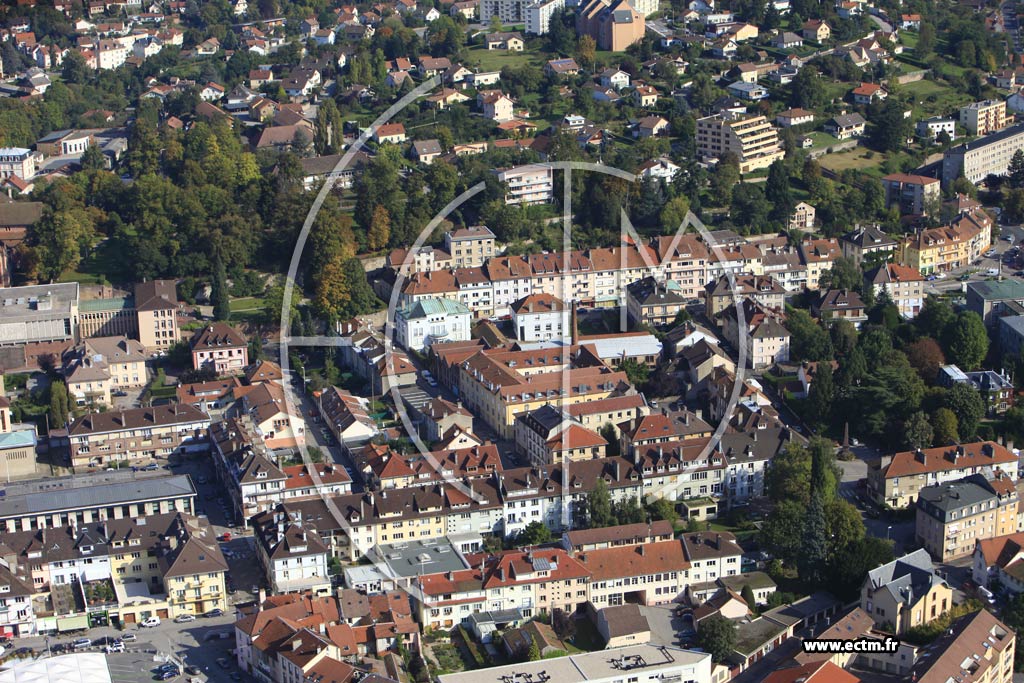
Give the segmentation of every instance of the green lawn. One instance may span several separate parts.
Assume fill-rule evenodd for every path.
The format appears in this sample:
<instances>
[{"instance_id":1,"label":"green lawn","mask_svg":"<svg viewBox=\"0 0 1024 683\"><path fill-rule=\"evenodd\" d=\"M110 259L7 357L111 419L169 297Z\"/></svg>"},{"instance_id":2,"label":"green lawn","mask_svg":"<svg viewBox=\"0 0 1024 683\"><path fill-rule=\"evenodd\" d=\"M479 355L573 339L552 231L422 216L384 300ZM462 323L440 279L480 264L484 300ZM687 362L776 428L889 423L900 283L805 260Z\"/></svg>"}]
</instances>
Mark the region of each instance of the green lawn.
<instances>
[{"instance_id":1,"label":"green lawn","mask_svg":"<svg viewBox=\"0 0 1024 683\"><path fill-rule=\"evenodd\" d=\"M884 155L875 153L872 158L866 157L871 151L862 147L844 152L824 155L818 159L821 166L833 171L838 172L849 169L859 169L869 172L874 169L883 161Z\"/></svg>"},{"instance_id":2,"label":"green lawn","mask_svg":"<svg viewBox=\"0 0 1024 683\"><path fill-rule=\"evenodd\" d=\"M525 50L521 52L510 52L498 50L487 50L486 47L478 46L469 50L467 62L478 64L481 70L488 71L499 71L506 66L517 68L530 63L541 66L544 62L542 53L536 50Z\"/></svg>"},{"instance_id":3,"label":"green lawn","mask_svg":"<svg viewBox=\"0 0 1024 683\"><path fill-rule=\"evenodd\" d=\"M827 133L820 131L816 131L808 134L808 135L813 141L813 145L812 149L817 149L826 148L839 143L844 142Z\"/></svg>"},{"instance_id":4,"label":"green lawn","mask_svg":"<svg viewBox=\"0 0 1024 683\"><path fill-rule=\"evenodd\" d=\"M914 98L916 113L922 116L943 115L974 99L969 95L959 91L941 82L926 80L923 80L901 86L903 92L910 94Z\"/></svg>"},{"instance_id":5,"label":"green lawn","mask_svg":"<svg viewBox=\"0 0 1024 683\"><path fill-rule=\"evenodd\" d=\"M232 299L231 298L229 306L232 313L247 311L262 311L263 305L263 299L256 297L241 297Z\"/></svg>"},{"instance_id":6,"label":"green lawn","mask_svg":"<svg viewBox=\"0 0 1024 683\"><path fill-rule=\"evenodd\" d=\"M104 240L96 245L74 270L67 271L58 278L58 282L77 282L83 284L102 284L109 283L107 273L123 273L123 265L109 247L109 242Z\"/></svg>"}]
</instances>

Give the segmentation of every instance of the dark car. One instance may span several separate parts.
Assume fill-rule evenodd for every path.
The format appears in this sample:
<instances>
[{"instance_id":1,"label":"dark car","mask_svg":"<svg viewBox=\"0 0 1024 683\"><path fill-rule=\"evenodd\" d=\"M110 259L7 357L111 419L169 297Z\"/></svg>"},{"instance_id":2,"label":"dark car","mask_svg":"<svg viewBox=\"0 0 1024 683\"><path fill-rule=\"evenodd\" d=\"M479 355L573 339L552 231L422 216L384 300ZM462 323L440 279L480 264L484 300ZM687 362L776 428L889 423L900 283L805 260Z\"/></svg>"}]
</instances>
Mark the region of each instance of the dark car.
<instances>
[{"instance_id":1,"label":"dark car","mask_svg":"<svg viewBox=\"0 0 1024 683\"><path fill-rule=\"evenodd\" d=\"M192 676L200 675L201 671L198 667L190 665L185 667L185 673Z\"/></svg>"},{"instance_id":2,"label":"dark car","mask_svg":"<svg viewBox=\"0 0 1024 683\"><path fill-rule=\"evenodd\" d=\"M210 618L223 616L224 612L221 608L216 608L211 610L204 615L209 618Z\"/></svg>"}]
</instances>

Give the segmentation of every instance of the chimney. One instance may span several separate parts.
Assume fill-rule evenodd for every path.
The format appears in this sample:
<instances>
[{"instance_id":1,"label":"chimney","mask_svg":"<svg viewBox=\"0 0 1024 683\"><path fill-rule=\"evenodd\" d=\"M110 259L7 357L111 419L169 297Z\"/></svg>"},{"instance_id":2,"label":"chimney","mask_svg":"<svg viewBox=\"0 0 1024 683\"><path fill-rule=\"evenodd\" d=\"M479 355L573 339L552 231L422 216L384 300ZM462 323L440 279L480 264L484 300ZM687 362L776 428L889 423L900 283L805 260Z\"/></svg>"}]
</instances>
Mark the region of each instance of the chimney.
<instances>
[{"instance_id":1,"label":"chimney","mask_svg":"<svg viewBox=\"0 0 1024 683\"><path fill-rule=\"evenodd\" d=\"M640 544L639 546L638 544L638 553L642 556L646 555L645 554L645 546L644 544Z\"/></svg>"},{"instance_id":2,"label":"chimney","mask_svg":"<svg viewBox=\"0 0 1024 683\"><path fill-rule=\"evenodd\" d=\"M721 535L720 533L716 533L715 541L715 545L716 549L721 550Z\"/></svg>"},{"instance_id":3,"label":"chimney","mask_svg":"<svg viewBox=\"0 0 1024 683\"><path fill-rule=\"evenodd\" d=\"M263 605L266 600L266 591L263 587L259 588L257 597L258 599L258 607L259 611L263 611Z\"/></svg>"}]
</instances>

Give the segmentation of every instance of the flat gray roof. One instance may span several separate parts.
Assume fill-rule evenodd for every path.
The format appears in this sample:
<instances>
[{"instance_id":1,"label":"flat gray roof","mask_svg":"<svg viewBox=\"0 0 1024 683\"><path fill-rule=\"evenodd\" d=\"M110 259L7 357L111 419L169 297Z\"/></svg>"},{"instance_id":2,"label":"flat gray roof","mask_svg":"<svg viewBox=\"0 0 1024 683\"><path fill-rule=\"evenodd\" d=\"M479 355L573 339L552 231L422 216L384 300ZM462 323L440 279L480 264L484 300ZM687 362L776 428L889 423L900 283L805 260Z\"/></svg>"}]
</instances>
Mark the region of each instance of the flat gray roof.
<instances>
[{"instance_id":1,"label":"flat gray roof","mask_svg":"<svg viewBox=\"0 0 1024 683\"><path fill-rule=\"evenodd\" d=\"M603 681L637 676L649 680L652 674L664 671L671 672L687 667L707 666L706 672L710 674L710 654L673 647L642 644L549 659L439 676L440 683L508 683L512 681L523 681L561 683L580 683L586 681Z\"/></svg>"},{"instance_id":2,"label":"flat gray roof","mask_svg":"<svg viewBox=\"0 0 1024 683\"><path fill-rule=\"evenodd\" d=\"M446 537L428 540L418 540L379 546L381 556L396 577L409 578L418 576L422 573L434 573L463 570L469 567L465 559L455 546Z\"/></svg>"},{"instance_id":3,"label":"flat gray roof","mask_svg":"<svg viewBox=\"0 0 1024 683\"><path fill-rule=\"evenodd\" d=\"M0 317L6 322L17 322L33 319L56 319L69 315L73 306L77 306L79 298L79 283L55 283L51 284L3 288L0 292Z\"/></svg>"},{"instance_id":4,"label":"flat gray roof","mask_svg":"<svg viewBox=\"0 0 1024 683\"><path fill-rule=\"evenodd\" d=\"M196 496L196 491L190 478L186 475L148 476L144 472L120 471L12 483L0 488L0 518L20 517L72 509L88 509L148 500Z\"/></svg>"}]
</instances>

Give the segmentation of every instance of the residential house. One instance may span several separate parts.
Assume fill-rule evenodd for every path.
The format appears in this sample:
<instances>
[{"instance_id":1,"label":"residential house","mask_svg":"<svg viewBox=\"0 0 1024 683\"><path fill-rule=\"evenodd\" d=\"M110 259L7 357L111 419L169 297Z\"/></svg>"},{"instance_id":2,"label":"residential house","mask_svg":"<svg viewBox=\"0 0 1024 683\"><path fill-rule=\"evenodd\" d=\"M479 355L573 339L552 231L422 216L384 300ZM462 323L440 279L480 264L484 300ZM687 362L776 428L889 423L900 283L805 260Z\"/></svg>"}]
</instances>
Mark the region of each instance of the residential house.
<instances>
[{"instance_id":1,"label":"residential house","mask_svg":"<svg viewBox=\"0 0 1024 683\"><path fill-rule=\"evenodd\" d=\"M901 452L868 463L867 492L877 503L900 509L908 507L914 503L920 490L927 486L958 480L980 471L993 473L999 469L1012 480L1017 477L1018 465L1016 456L1004 447L992 441L980 442Z\"/></svg>"},{"instance_id":2,"label":"residential house","mask_svg":"<svg viewBox=\"0 0 1024 683\"><path fill-rule=\"evenodd\" d=\"M836 320L846 320L852 323L858 329L863 322L867 322L867 308L857 291L842 289L833 289L822 292L819 297L812 305L811 311L813 316L820 319L826 325Z\"/></svg>"},{"instance_id":3,"label":"residential house","mask_svg":"<svg viewBox=\"0 0 1024 683\"><path fill-rule=\"evenodd\" d=\"M910 267L891 263L883 263L865 273L865 284L873 289L876 302L884 293L897 308L901 316L907 319L913 319L923 307L925 299L924 288L925 278L916 270Z\"/></svg>"},{"instance_id":4,"label":"residential house","mask_svg":"<svg viewBox=\"0 0 1024 683\"><path fill-rule=\"evenodd\" d=\"M926 487L919 492L916 504L916 521L915 540L939 562L948 562L973 554L977 542L983 539L1005 536L1016 531L1019 501L1014 484L999 472L989 481L984 475L976 474L962 480Z\"/></svg>"},{"instance_id":5,"label":"residential house","mask_svg":"<svg viewBox=\"0 0 1024 683\"><path fill-rule=\"evenodd\" d=\"M862 136L864 134L866 126L866 121L859 113L855 113L835 116L826 121L823 127L826 132L841 140Z\"/></svg>"},{"instance_id":6,"label":"residential house","mask_svg":"<svg viewBox=\"0 0 1024 683\"><path fill-rule=\"evenodd\" d=\"M201 452L208 449L207 434L211 421L206 414L189 405L166 405L87 414L75 419L68 427L69 456L71 464L76 467L104 465L109 462L154 459L158 456L166 458L175 453Z\"/></svg>"},{"instance_id":7,"label":"residential house","mask_svg":"<svg viewBox=\"0 0 1024 683\"><path fill-rule=\"evenodd\" d=\"M195 369L209 368L219 375L240 373L248 364L248 341L234 328L222 322L215 322L194 335L191 341L192 362Z\"/></svg>"},{"instance_id":8,"label":"residential house","mask_svg":"<svg viewBox=\"0 0 1024 683\"><path fill-rule=\"evenodd\" d=\"M953 606L952 588L937 573L927 550L921 548L868 572L861 589L860 606L877 624L900 636L912 628L924 625L936 619Z\"/></svg>"},{"instance_id":9,"label":"residential house","mask_svg":"<svg viewBox=\"0 0 1024 683\"><path fill-rule=\"evenodd\" d=\"M898 207L902 215L933 215L937 213L941 199L941 184L939 179L901 173L893 173L883 177L882 182L885 193L887 209L893 206Z\"/></svg>"}]
</instances>

